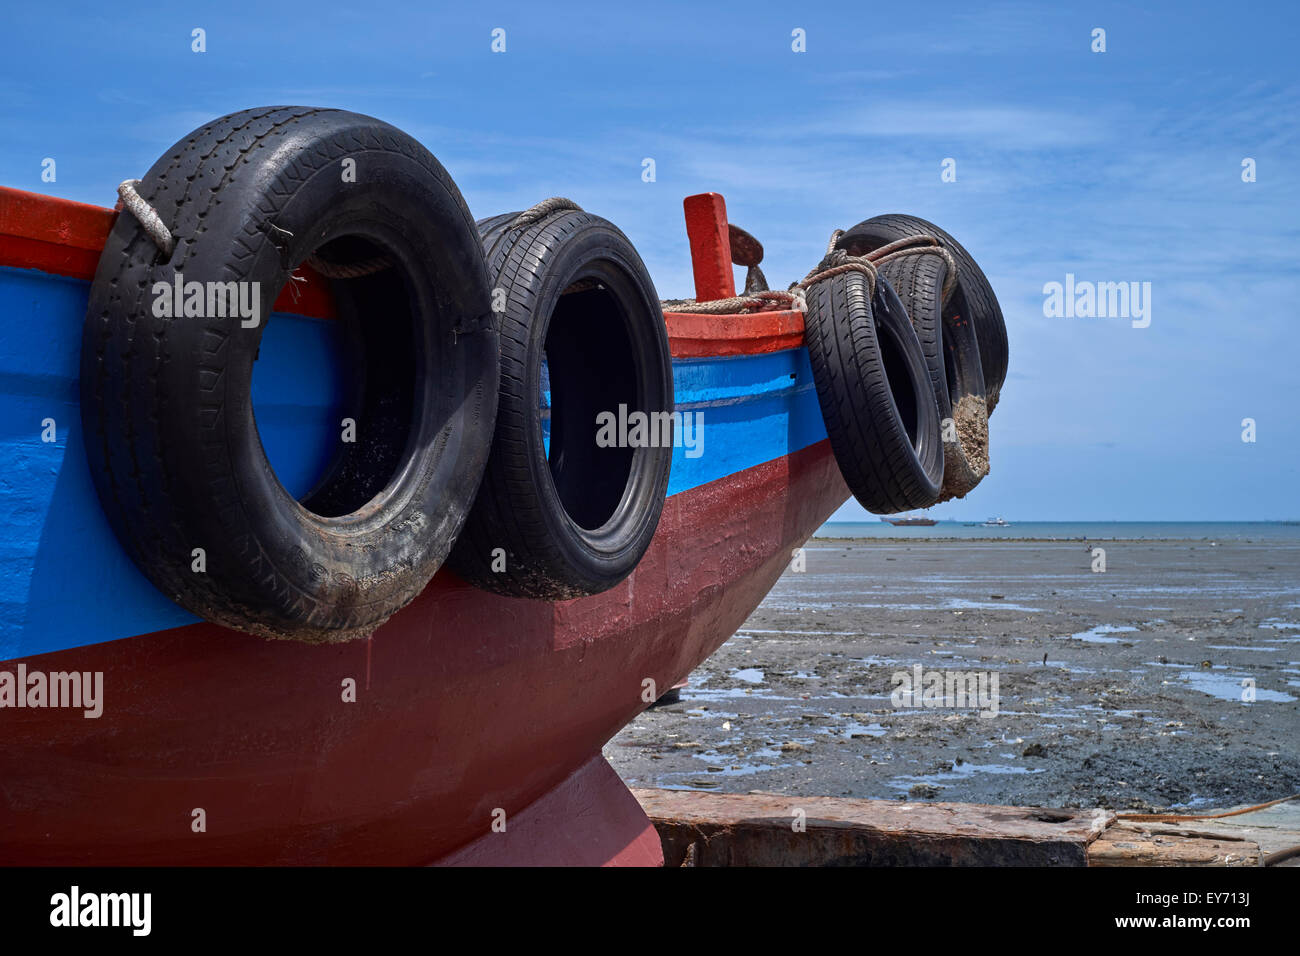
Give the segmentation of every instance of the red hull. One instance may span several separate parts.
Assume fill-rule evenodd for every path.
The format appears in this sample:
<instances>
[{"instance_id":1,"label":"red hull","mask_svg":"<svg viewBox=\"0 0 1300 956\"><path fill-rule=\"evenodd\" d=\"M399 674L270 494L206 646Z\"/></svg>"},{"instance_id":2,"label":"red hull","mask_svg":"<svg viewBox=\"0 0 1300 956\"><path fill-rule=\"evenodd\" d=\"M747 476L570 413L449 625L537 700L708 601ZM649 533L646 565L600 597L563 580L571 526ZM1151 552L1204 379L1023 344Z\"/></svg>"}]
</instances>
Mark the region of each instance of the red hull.
<instances>
[{"instance_id":1,"label":"red hull","mask_svg":"<svg viewBox=\"0 0 1300 956\"><path fill-rule=\"evenodd\" d=\"M494 597L442 572L419 598L364 643L322 646L267 641L206 624L28 658L29 669L103 671L115 701L97 721L65 709L10 710L0 767L7 810L0 822L0 862L54 864L422 864L432 862L538 862L539 839L490 842L494 810L531 831L591 826L573 811L610 783L598 750L658 694L686 676L739 627L786 568L790 554L849 496L826 442L669 498L654 543L631 579L604 595L556 604ZM622 807L590 839L566 840L550 862L652 862L643 816ZM344 679L356 680L356 703L342 701ZM203 809L207 832L192 831L193 811Z\"/></svg>"}]
</instances>

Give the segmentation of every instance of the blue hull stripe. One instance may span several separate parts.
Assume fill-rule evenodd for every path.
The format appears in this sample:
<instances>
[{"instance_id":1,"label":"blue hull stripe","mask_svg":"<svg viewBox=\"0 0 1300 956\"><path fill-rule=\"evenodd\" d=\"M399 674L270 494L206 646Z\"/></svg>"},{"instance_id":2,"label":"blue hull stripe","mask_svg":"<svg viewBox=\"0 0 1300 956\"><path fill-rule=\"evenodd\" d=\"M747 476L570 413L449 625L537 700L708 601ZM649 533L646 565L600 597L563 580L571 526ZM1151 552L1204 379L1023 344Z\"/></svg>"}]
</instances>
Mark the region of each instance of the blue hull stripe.
<instances>
[{"instance_id":1,"label":"blue hull stripe","mask_svg":"<svg viewBox=\"0 0 1300 956\"><path fill-rule=\"evenodd\" d=\"M0 440L7 466L0 476L0 510L7 532L0 540L0 661L193 624L198 619L156 590L123 553L100 509L83 453L78 401L79 351L89 283L34 271L0 267ZM703 417L699 449L675 448L669 491L673 495L783 456L826 438L805 349L796 349L751 356L676 360L674 366L678 410ZM322 320L279 314L266 327L252 385L260 433L269 458L285 487L296 495L306 491L327 460L338 437L340 373L332 340L338 326ZM45 420L53 418L54 442L42 441Z\"/></svg>"}]
</instances>

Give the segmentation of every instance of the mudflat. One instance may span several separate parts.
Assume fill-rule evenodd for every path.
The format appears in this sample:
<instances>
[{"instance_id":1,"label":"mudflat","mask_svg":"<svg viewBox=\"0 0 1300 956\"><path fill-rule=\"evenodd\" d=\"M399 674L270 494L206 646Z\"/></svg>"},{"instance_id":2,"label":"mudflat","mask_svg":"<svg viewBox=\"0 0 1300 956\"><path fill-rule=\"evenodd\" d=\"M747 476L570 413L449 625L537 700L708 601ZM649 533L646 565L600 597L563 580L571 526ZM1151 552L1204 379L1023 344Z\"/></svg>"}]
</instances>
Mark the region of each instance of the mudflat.
<instances>
[{"instance_id":1,"label":"mudflat","mask_svg":"<svg viewBox=\"0 0 1300 956\"><path fill-rule=\"evenodd\" d=\"M694 673L679 702L650 708L606 745L605 756L632 786L1026 805L1196 811L1263 801L1300 791L1300 541L1161 541L907 540L814 538L804 551L803 571L788 570L746 625ZM1104 571L1097 571L1097 548L1104 549Z\"/></svg>"}]
</instances>

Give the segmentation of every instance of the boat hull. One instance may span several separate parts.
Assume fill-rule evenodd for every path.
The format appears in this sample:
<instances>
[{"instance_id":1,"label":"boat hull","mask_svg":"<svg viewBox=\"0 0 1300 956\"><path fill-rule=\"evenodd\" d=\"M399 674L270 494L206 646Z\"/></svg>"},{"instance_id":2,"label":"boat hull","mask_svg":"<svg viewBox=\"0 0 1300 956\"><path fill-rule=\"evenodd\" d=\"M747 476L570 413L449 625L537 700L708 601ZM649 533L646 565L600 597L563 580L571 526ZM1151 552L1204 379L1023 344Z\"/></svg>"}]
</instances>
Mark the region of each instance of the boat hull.
<instances>
[{"instance_id":1,"label":"boat hull","mask_svg":"<svg viewBox=\"0 0 1300 956\"><path fill-rule=\"evenodd\" d=\"M422 595L367 641L335 646L268 641L205 623L25 659L28 671L103 671L105 684L124 694L96 720L66 708L9 710L0 773L6 783L0 808L0 860L33 864L426 864L493 832L493 820L509 822L592 760L618 730L707 657L741 625L788 565L791 555L848 495L826 442L671 497L650 550L633 576L606 594L557 604L491 596L442 571ZM616 861L624 846L591 847L587 863ZM356 682L356 702L344 702L348 679Z\"/></svg>"},{"instance_id":2,"label":"boat hull","mask_svg":"<svg viewBox=\"0 0 1300 956\"><path fill-rule=\"evenodd\" d=\"M447 570L366 641L327 645L270 641L202 622L155 589L122 551L98 506L79 434L78 355L90 278L112 211L0 188L0 417L15 424L0 440L11 466L0 489L9 534L0 543L0 675L78 673L103 679L98 717L79 708L7 705L0 691L0 864L201 864L654 863L659 852L647 820L599 754L616 732L699 665L740 626L787 567L791 555L848 496L822 426L798 313L667 317L678 411L700 417L702 446L675 448L667 501L651 547L632 576L605 594L556 603L501 597L473 588ZM259 433L276 474L291 494L310 485L339 416L332 403L337 330L327 284L305 269L307 279L281 295L262 342L253 389Z\"/></svg>"}]
</instances>

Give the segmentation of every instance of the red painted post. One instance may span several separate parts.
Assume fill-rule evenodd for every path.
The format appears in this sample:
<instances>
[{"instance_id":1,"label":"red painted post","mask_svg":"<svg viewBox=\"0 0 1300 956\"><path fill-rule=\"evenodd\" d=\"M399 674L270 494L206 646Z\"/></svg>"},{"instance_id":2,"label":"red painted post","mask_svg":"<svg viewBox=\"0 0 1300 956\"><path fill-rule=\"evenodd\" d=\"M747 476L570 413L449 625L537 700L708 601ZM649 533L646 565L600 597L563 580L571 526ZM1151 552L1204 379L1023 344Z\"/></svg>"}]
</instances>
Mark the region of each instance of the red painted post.
<instances>
[{"instance_id":1,"label":"red painted post","mask_svg":"<svg viewBox=\"0 0 1300 956\"><path fill-rule=\"evenodd\" d=\"M683 203L691 253L697 301L709 301L736 296L725 202L722 195L710 192L686 197Z\"/></svg>"}]
</instances>

